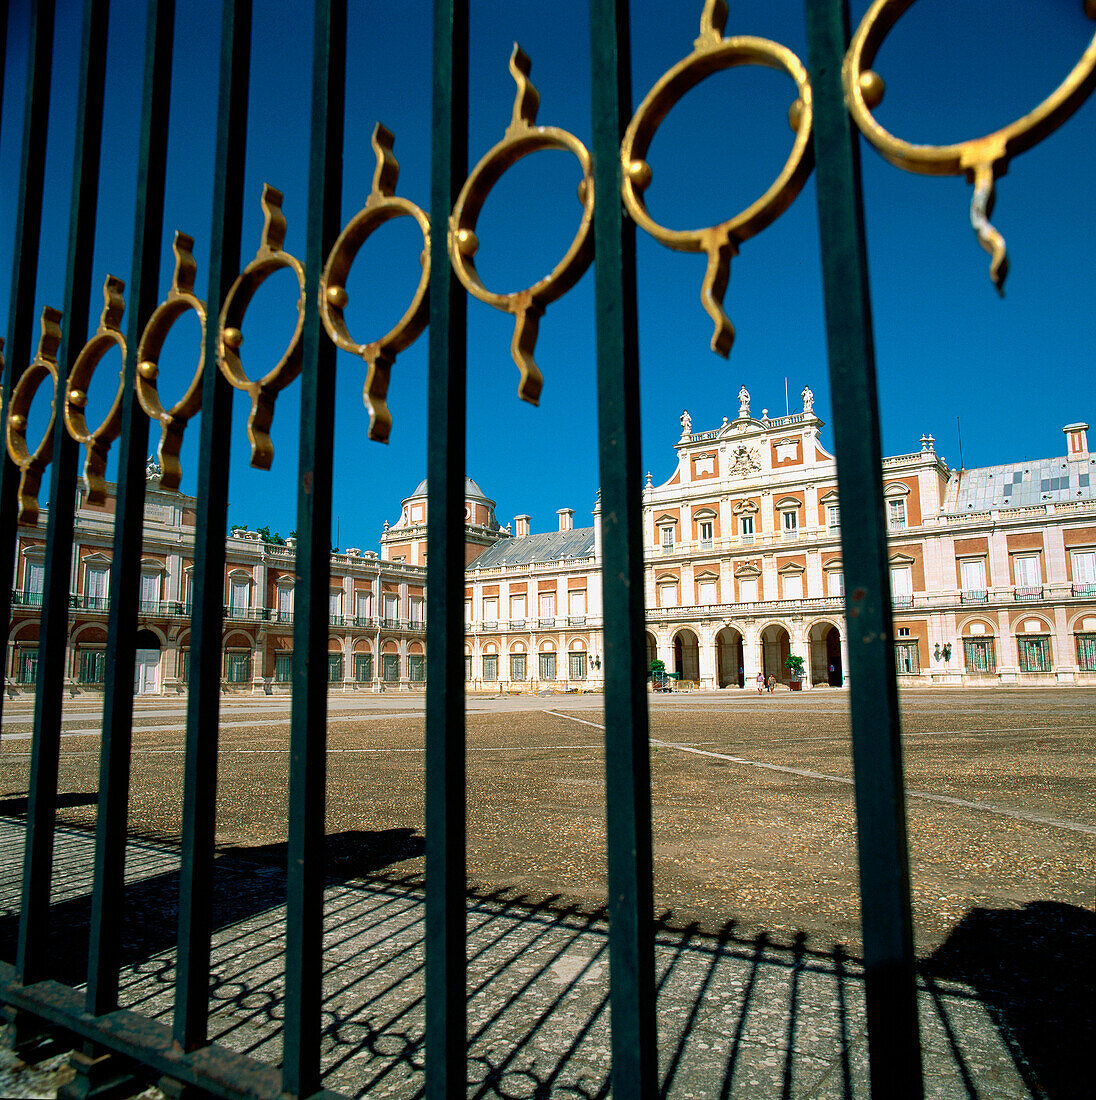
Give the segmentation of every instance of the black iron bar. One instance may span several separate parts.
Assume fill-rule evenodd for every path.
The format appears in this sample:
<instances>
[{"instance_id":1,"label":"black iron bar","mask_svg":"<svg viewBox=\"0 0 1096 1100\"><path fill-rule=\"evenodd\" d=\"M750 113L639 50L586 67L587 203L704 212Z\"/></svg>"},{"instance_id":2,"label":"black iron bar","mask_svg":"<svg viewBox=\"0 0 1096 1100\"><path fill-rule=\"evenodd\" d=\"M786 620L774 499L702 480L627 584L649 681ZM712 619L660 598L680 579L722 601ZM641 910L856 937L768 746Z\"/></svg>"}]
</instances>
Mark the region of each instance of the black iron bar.
<instances>
[{"instance_id":1,"label":"black iron bar","mask_svg":"<svg viewBox=\"0 0 1096 1100\"><path fill-rule=\"evenodd\" d=\"M208 314L205 340L194 560L193 616L191 625L182 819L178 953L173 1030L175 1041L184 1050L193 1050L207 1041L209 992L223 618L223 604L233 389L218 367L219 341L217 315L240 268L253 0L226 0L223 6L208 286Z\"/></svg>"},{"instance_id":2,"label":"black iron bar","mask_svg":"<svg viewBox=\"0 0 1096 1100\"><path fill-rule=\"evenodd\" d=\"M841 513L842 560L844 564L852 731L865 966L865 988L872 1095L890 1100L923 1095L917 1010L903 774L882 477L882 459L858 137L845 105L840 69L849 41L848 0L807 0L810 75L814 98L814 141L829 364Z\"/></svg>"},{"instance_id":3,"label":"black iron bar","mask_svg":"<svg viewBox=\"0 0 1096 1100\"><path fill-rule=\"evenodd\" d=\"M150 0L147 19L132 272L127 291L127 348L123 371L122 423L119 443L117 497L109 587L109 606L96 838L95 871L90 927L88 1009L97 1014L117 1007L119 947L124 907L124 884L139 587L149 421L136 399L137 347L142 329L158 303L174 23L174 0Z\"/></svg>"},{"instance_id":4,"label":"black iron bar","mask_svg":"<svg viewBox=\"0 0 1096 1100\"><path fill-rule=\"evenodd\" d=\"M8 410L14 385L30 362L34 317L34 297L38 266L43 195L46 138L49 111L54 10L53 0L32 7L24 123L22 168L17 212L9 336L6 353L4 410ZM29 981L44 975L57 793L59 736L44 739L36 729L31 746L31 763L28 791L27 824L17 958L19 977ZM19 475L5 448L0 488L0 606L0 643L6 664L10 617L11 579L18 531L16 494Z\"/></svg>"},{"instance_id":5,"label":"black iron bar","mask_svg":"<svg viewBox=\"0 0 1096 1100\"><path fill-rule=\"evenodd\" d=\"M3 408L6 412L15 386L30 361L35 316L34 303L38 267L47 134L49 114L54 6L53 0L44 0L31 6L21 163L13 240L12 271L3 381ZM13 576L17 536L17 489L20 473L3 445L0 460L0 579L0 699L0 714L2 718L11 613L11 588L8 580Z\"/></svg>"},{"instance_id":6,"label":"black iron bar","mask_svg":"<svg viewBox=\"0 0 1096 1100\"><path fill-rule=\"evenodd\" d=\"M466 296L448 261L447 220L467 174L468 120L468 0L436 0L434 7L434 53L431 192L431 254L428 410L427 650L425 800L425 1074L427 1098L441 1100L465 1094L467 1086L466 819L464 637L464 513L466 448L467 356Z\"/></svg>"},{"instance_id":7,"label":"black iron bar","mask_svg":"<svg viewBox=\"0 0 1096 1100\"><path fill-rule=\"evenodd\" d=\"M656 1050L649 738L647 705L638 340L634 224L624 215L619 147L631 114L631 79L628 0L590 0L591 29L595 261L597 364L604 626L606 782L610 942L610 987L613 1095L617 1098L651 1098L658 1094Z\"/></svg>"},{"instance_id":8,"label":"black iron bar","mask_svg":"<svg viewBox=\"0 0 1096 1100\"><path fill-rule=\"evenodd\" d=\"M293 673L290 737L286 953L286 1002L283 1056L283 1090L293 1096L307 1096L319 1089L323 954L323 918L327 729L327 680L336 350L324 332L319 313L319 285L324 263L340 232L347 20L345 0L319 0L315 10L307 239L305 260L306 282L300 424Z\"/></svg>"},{"instance_id":9,"label":"black iron bar","mask_svg":"<svg viewBox=\"0 0 1096 1100\"><path fill-rule=\"evenodd\" d=\"M54 400L54 423L44 573L44 590L35 691L34 737L55 754L60 743L65 669L68 641L69 597L79 445L65 429L62 414L68 376L86 339L90 306L103 113L109 0L85 0L74 146L74 161L60 350ZM31 957L40 947L30 946ZM48 934L40 928L36 935Z\"/></svg>"}]
</instances>

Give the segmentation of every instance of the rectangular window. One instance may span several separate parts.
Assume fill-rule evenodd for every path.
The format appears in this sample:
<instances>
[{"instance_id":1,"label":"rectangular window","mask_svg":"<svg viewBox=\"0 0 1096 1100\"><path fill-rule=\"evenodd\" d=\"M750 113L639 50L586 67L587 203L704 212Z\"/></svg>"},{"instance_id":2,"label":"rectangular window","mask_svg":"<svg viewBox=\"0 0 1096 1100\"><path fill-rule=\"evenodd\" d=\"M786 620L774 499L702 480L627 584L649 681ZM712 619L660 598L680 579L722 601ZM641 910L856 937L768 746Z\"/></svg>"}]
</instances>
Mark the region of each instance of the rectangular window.
<instances>
[{"instance_id":1,"label":"rectangular window","mask_svg":"<svg viewBox=\"0 0 1096 1100\"><path fill-rule=\"evenodd\" d=\"M676 583L659 585L659 607L668 608L676 607L678 603L677 596L677 587Z\"/></svg>"},{"instance_id":2,"label":"rectangular window","mask_svg":"<svg viewBox=\"0 0 1096 1100\"><path fill-rule=\"evenodd\" d=\"M487 654L482 657L482 679L486 681L496 682L498 678L498 656L495 654Z\"/></svg>"},{"instance_id":3,"label":"rectangular window","mask_svg":"<svg viewBox=\"0 0 1096 1100\"><path fill-rule=\"evenodd\" d=\"M964 560L960 562L961 600L966 603L977 602L988 602L988 591L986 583L986 564L984 558Z\"/></svg>"},{"instance_id":4,"label":"rectangular window","mask_svg":"<svg viewBox=\"0 0 1096 1100\"><path fill-rule=\"evenodd\" d=\"M513 681L525 681L527 668L526 659L526 654L522 653L515 653L510 655L510 679Z\"/></svg>"},{"instance_id":5,"label":"rectangular window","mask_svg":"<svg viewBox=\"0 0 1096 1100\"><path fill-rule=\"evenodd\" d=\"M466 626L471 626L473 622L472 607L472 603L471 599L466 599L464 606L464 621Z\"/></svg>"},{"instance_id":6,"label":"rectangular window","mask_svg":"<svg viewBox=\"0 0 1096 1100\"><path fill-rule=\"evenodd\" d=\"M388 683L395 683L399 681L400 677L400 658L398 654L384 654L382 657L382 679Z\"/></svg>"},{"instance_id":7,"label":"rectangular window","mask_svg":"<svg viewBox=\"0 0 1096 1100\"><path fill-rule=\"evenodd\" d=\"M343 592L341 588L329 590L329 605L330 621L335 622L340 622L342 615L342 610Z\"/></svg>"},{"instance_id":8,"label":"rectangular window","mask_svg":"<svg viewBox=\"0 0 1096 1100\"><path fill-rule=\"evenodd\" d=\"M891 568L892 603L895 608L909 608L914 606L912 571L910 566L901 566Z\"/></svg>"},{"instance_id":9,"label":"rectangular window","mask_svg":"<svg viewBox=\"0 0 1096 1100\"><path fill-rule=\"evenodd\" d=\"M228 652L225 656L225 677L228 682L236 684L247 683L251 680L251 654L247 652Z\"/></svg>"},{"instance_id":10,"label":"rectangular window","mask_svg":"<svg viewBox=\"0 0 1096 1100\"><path fill-rule=\"evenodd\" d=\"M483 612L482 616L484 625L492 627L497 626L498 616L498 601L497 597L484 597L482 602Z\"/></svg>"},{"instance_id":11,"label":"rectangular window","mask_svg":"<svg viewBox=\"0 0 1096 1100\"><path fill-rule=\"evenodd\" d=\"M587 613L586 592L582 590L576 590L569 593L569 615L573 618L584 619Z\"/></svg>"},{"instance_id":12,"label":"rectangular window","mask_svg":"<svg viewBox=\"0 0 1096 1100\"><path fill-rule=\"evenodd\" d=\"M413 628L420 628L424 625L425 611L425 601L423 597L419 596L412 596L410 599L410 623Z\"/></svg>"},{"instance_id":13,"label":"rectangular window","mask_svg":"<svg viewBox=\"0 0 1096 1100\"><path fill-rule=\"evenodd\" d=\"M555 652L545 652L539 654L538 667L539 679L543 681L551 681L556 679L556 656Z\"/></svg>"},{"instance_id":14,"label":"rectangular window","mask_svg":"<svg viewBox=\"0 0 1096 1100\"><path fill-rule=\"evenodd\" d=\"M367 590L357 590L355 594L355 615L358 620L370 620L372 617L372 593Z\"/></svg>"},{"instance_id":15,"label":"rectangular window","mask_svg":"<svg viewBox=\"0 0 1096 1100\"><path fill-rule=\"evenodd\" d=\"M786 574L782 577L783 599L788 600L798 600L803 598L803 575L799 573Z\"/></svg>"},{"instance_id":16,"label":"rectangular window","mask_svg":"<svg viewBox=\"0 0 1096 1100\"><path fill-rule=\"evenodd\" d=\"M1091 550L1073 551L1072 556L1072 569L1074 585L1096 586L1096 551Z\"/></svg>"},{"instance_id":17,"label":"rectangular window","mask_svg":"<svg viewBox=\"0 0 1096 1100\"><path fill-rule=\"evenodd\" d=\"M1081 671L1096 671L1096 634L1078 634L1077 639L1078 663Z\"/></svg>"},{"instance_id":18,"label":"rectangular window","mask_svg":"<svg viewBox=\"0 0 1096 1100\"><path fill-rule=\"evenodd\" d=\"M798 530L798 514L797 510L791 509L781 512L782 522L782 533L784 538L791 539L797 538Z\"/></svg>"},{"instance_id":19,"label":"rectangular window","mask_svg":"<svg viewBox=\"0 0 1096 1100\"><path fill-rule=\"evenodd\" d=\"M569 654L569 679L574 680L584 680L587 675L587 654L584 652L573 652Z\"/></svg>"},{"instance_id":20,"label":"rectangular window","mask_svg":"<svg viewBox=\"0 0 1096 1100\"><path fill-rule=\"evenodd\" d=\"M25 684L35 684L37 676L38 654L37 649L20 649L18 664L18 682Z\"/></svg>"},{"instance_id":21,"label":"rectangular window","mask_svg":"<svg viewBox=\"0 0 1096 1100\"><path fill-rule=\"evenodd\" d=\"M758 601L758 580L755 576L746 578L739 578L739 594L740 602L745 602L750 603Z\"/></svg>"},{"instance_id":22,"label":"rectangular window","mask_svg":"<svg viewBox=\"0 0 1096 1100\"><path fill-rule=\"evenodd\" d=\"M1021 671L1029 673L1039 673L1051 671L1049 638L1044 637L1018 638L1019 658Z\"/></svg>"},{"instance_id":23,"label":"rectangular window","mask_svg":"<svg viewBox=\"0 0 1096 1100\"><path fill-rule=\"evenodd\" d=\"M26 560L24 568L24 592L29 595L35 595L39 597L39 603L44 586L44 563Z\"/></svg>"},{"instance_id":24,"label":"rectangular window","mask_svg":"<svg viewBox=\"0 0 1096 1100\"><path fill-rule=\"evenodd\" d=\"M190 654L189 648L185 648L180 650L179 656L178 677L181 683L185 684L189 684L189 676Z\"/></svg>"},{"instance_id":25,"label":"rectangular window","mask_svg":"<svg viewBox=\"0 0 1096 1100\"><path fill-rule=\"evenodd\" d=\"M244 579L233 579L231 582L230 595L230 608L237 611L247 609L250 604L250 585L248 580Z\"/></svg>"},{"instance_id":26,"label":"rectangular window","mask_svg":"<svg viewBox=\"0 0 1096 1100\"><path fill-rule=\"evenodd\" d=\"M708 520L701 520L698 524L698 530L699 540L702 548L710 548L714 540L714 521Z\"/></svg>"},{"instance_id":27,"label":"rectangular window","mask_svg":"<svg viewBox=\"0 0 1096 1100\"><path fill-rule=\"evenodd\" d=\"M904 498L890 499L887 502L887 508L888 526L892 529L902 529L907 526L906 503Z\"/></svg>"},{"instance_id":28,"label":"rectangular window","mask_svg":"<svg viewBox=\"0 0 1096 1100\"><path fill-rule=\"evenodd\" d=\"M698 605L712 605L717 603L717 581L714 579L703 579L698 582Z\"/></svg>"},{"instance_id":29,"label":"rectangular window","mask_svg":"<svg viewBox=\"0 0 1096 1100\"><path fill-rule=\"evenodd\" d=\"M84 605L89 608L103 608L107 606L109 575L108 569L104 567L87 566L85 575Z\"/></svg>"},{"instance_id":30,"label":"rectangular window","mask_svg":"<svg viewBox=\"0 0 1096 1100\"><path fill-rule=\"evenodd\" d=\"M292 678L292 652L279 652L275 654L274 673L274 681L277 683L289 683Z\"/></svg>"},{"instance_id":31,"label":"rectangular window","mask_svg":"<svg viewBox=\"0 0 1096 1100\"><path fill-rule=\"evenodd\" d=\"M79 682L85 684L102 684L105 679L105 650L80 650L79 659L79 668L78 672Z\"/></svg>"},{"instance_id":32,"label":"rectangular window","mask_svg":"<svg viewBox=\"0 0 1096 1100\"><path fill-rule=\"evenodd\" d=\"M550 625L554 624L555 614L555 592L542 592L539 596L539 617L542 624Z\"/></svg>"},{"instance_id":33,"label":"rectangular window","mask_svg":"<svg viewBox=\"0 0 1096 1100\"><path fill-rule=\"evenodd\" d=\"M969 674L991 674L996 671L995 662L995 651L993 639L964 639L964 654L966 669Z\"/></svg>"},{"instance_id":34,"label":"rectangular window","mask_svg":"<svg viewBox=\"0 0 1096 1100\"><path fill-rule=\"evenodd\" d=\"M674 548L674 531L672 526L665 526L660 528L661 536L661 549L664 554L672 553Z\"/></svg>"},{"instance_id":35,"label":"rectangular window","mask_svg":"<svg viewBox=\"0 0 1096 1100\"><path fill-rule=\"evenodd\" d=\"M754 517L751 515L741 516L739 522L741 543L753 543L755 532Z\"/></svg>"},{"instance_id":36,"label":"rectangular window","mask_svg":"<svg viewBox=\"0 0 1096 1100\"><path fill-rule=\"evenodd\" d=\"M916 641L904 641L895 643L896 670L899 675L915 674L920 672L918 645Z\"/></svg>"},{"instance_id":37,"label":"rectangular window","mask_svg":"<svg viewBox=\"0 0 1096 1100\"><path fill-rule=\"evenodd\" d=\"M464 657L464 675L465 681L470 681L472 678L472 656L467 654Z\"/></svg>"},{"instance_id":38,"label":"rectangular window","mask_svg":"<svg viewBox=\"0 0 1096 1100\"><path fill-rule=\"evenodd\" d=\"M397 594L384 594L384 625L390 628L394 628L397 622L398 614L399 599Z\"/></svg>"},{"instance_id":39,"label":"rectangular window","mask_svg":"<svg viewBox=\"0 0 1096 1100\"><path fill-rule=\"evenodd\" d=\"M527 617L526 595L524 594L515 594L510 597L510 617L511 621L523 624Z\"/></svg>"},{"instance_id":40,"label":"rectangular window","mask_svg":"<svg viewBox=\"0 0 1096 1100\"><path fill-rule=\"evenodd\" d=\"M844 584L843 571L831 570L826 573L827 595L831 597L844 597Z\"/></svg>"},{"instance_id":41,"label":"rectangular window","mask_svg":"<svg viewBox=\"0 0 1096 1100\"><path fill-rule=\"evenodd\" d=\"M368 653L364 654L355 654L355 680L358 682L368 682L373 679L372 658L372 654Z\"/></svg>"},{"instance_id":42,"label":"rectangular window","mask_svg":"<svg viewBox=\"0 0 1096 1100\"><path fill-rule=\"evenodd\" d=\"M279 622L293 622L295 591L293 585L278 585L276 593L277 609L277 618Z\"/></svg>"},{"instance_id":43,"label":"rectangular window","mask_svg":"<svg viewBox=\"0 0 1096 1100\"><path fill-rule=\"evenodd\" d=\"M425 683L426 675L425 656L420 654L409 656L409 678L411 682L418 683Z\"/></svg>"},{"instance_id":44,"label":"rectangular window","mask_svg":"<svg viewBox=\"0 0 1096 1100\"><path fill-rule=\"evenodd\" d=\"M1018 555L1013 558L1015 583L1018 588L1033 588L1041 584L1041 577L1040 564L1038 555Z\"/></svg>"},{"instance_id":45,"label":"rectangular window","mask_svg":"<svg viewBox=\"0 0 1096 1100\"><path fill-rule=\"evenodd\" d=\"M839 527L839 505L835 504L826 505L826 517L827 527L831 529L835 529Z\"/></svg>"},{"instance_id":46,"label":"rectangular window","mask_svg":"<svg viewBox=\"0 0 1096 1100\"><path fill-rule=\"evenodd\" d=\"M142 615L155 615L159 612L160 589L161 578L158 573L142 572L139 581L139 610Z\"/></svg>"}]
</instances>

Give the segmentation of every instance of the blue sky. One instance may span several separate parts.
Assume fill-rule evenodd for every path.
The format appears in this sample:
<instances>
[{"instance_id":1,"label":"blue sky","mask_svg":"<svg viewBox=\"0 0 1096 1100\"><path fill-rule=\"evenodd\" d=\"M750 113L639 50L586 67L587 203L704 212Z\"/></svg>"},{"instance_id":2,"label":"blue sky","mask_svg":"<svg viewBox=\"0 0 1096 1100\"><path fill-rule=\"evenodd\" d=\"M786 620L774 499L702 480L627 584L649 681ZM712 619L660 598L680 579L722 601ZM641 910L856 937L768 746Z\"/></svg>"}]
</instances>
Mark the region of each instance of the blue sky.
<instances>
[{"instance_id":1,"label":"blue sky","mask_svg":"<svg viewBox=\"0 0 1096 1100\"><path fill-rule=\"evenodd\" d=\"M864 147L865 196L885 454L916 451L921 432L932 433L949 464L958 465L957 418L967 467L1064 454L1063 425L1096 416L1092 363L1096 316L1091 306L1096 220L1091 197L1096 104L1089 102L1057 133L1015 161L999 184L994 222L1008 241L1011 267L1004 300L998 298L968 223L969 187L962 179L915 176L898 170ZM818 415L830 421L813 178L786 215L740 250L725 301L738 335L728 363L709 352L710 323L698 300L704 257L671 252L639 234L641 402L644 462L657 484L671 475L683 408L700 431L736 414L738 387L749 387L755 411L783 414L786 378L793 412L804 383L813 387ZM469 304L469 473L497 503L501 522L529 512L534 531L554 529L556 508L573 507L577 524L588 524L597 486L593 278L591 273L546 312L536 356L546 380L539 409L520 403L509 348L512 319L472 299ZM894 29L876 61L888 88L876 117L893 132L911 141L940 143L980 135L1032 110L1070 71L1096 28L1077 0L919 0ZM764 191L792 146L786 115L795 87L781 74L752 68L719 74L688 95L667 117L652 146L648 207L662 224L679 228L722 221ZM377 119L394 131L401 172L397 193L426 206L429 196L431 5L423 0L351 0L343 221L354 215L369 190L373 164L368 138ZM503 136L514 98L507 62L515 40L531 56L541 121L590 140L588 14L581 0L473 3L470 165ZM423 338L397 360L388 399L395 419L389 446L369 443L361 397L364 365L340 352L336 430L335 532L339 545L371 549L426 470L426 342ZM284 191L288 251L304 254L311 5L275 0L257 9L248 149L248 202L242 263L258 248L263 181ZM173 230L194 236L200 295L207 275L219 15L212 0L178 4L162 286L169 289ZM564 252L579 221L577 162L560 152L523 160L497 186L480 217L478 269L491 289L518 290L546 273ZM95 278L129 276L145 8L139 0L114 0L110 31L111 65ZM61 303L71 170L71 132L81 4L59 0L46 210L37 306ZM295 386L280 397L274 423L275 463L269 474L250 470L243 426L247 401L236 395L229 520L288 532L295 524L297 409ZM349 323L361 340L376 338L403 312L417 282L421 238L409 218L380 230L360 256L350 281ZM702 3L632 0L634 100L636 107L656 79L692 49ZM0 128L0 302L7 317L24 77L22 63L8 59ZM269 282L248 313L243 360L254 376L270 369L292 329L296 287L289 275ZM806 58L803 4L797 0L732 0L726 33L768 36ZM196 359L198 323L189 317L174 331L162 362L161 391L181 395ZM24 43L30 0L12 0L8 42ZM184 451L184 491L195 487L196 422ZM92 410L109 405L114 386L104 370L91 394ZM868 4L853 0L854 27ZM30 431L47 414L40 401Z\"/></svg>"}]
</instances>

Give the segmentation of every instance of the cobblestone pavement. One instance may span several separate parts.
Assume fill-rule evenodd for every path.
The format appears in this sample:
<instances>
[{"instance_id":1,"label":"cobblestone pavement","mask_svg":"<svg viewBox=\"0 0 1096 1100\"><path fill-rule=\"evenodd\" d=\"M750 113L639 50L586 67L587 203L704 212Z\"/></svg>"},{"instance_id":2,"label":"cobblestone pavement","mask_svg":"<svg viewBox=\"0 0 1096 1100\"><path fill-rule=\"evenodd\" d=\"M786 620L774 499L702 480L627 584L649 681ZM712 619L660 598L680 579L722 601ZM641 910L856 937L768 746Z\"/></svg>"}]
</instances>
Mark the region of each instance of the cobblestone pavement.
<instances>
[{"instance_id":1,"label":"cobblestone pavement","mask_svg":"<svg viewBox=\"0 0 1096 1100\"><path fill-rule=\"evenodd\" d=\"M835 692L814 700L741 700L740 721L727 730L727 698L654 701L656 848L661 888L657 959L660 1068L664 1094L671 1097L858 1097L867 1095L862 973L855 955L855 880L849 916L849 872L834 847L803 857L849 800L847 758L837 749L845 700ZM1096 928L1091 907L1094 835L1091 802L1077 798L1091 774L1093 696L1042 694L1037 719L1012 702L988 716L989 692L948 697L939 712L911 707L906 725L914 871L934 884L922 897L921 1024L928 1097L1072 1097L1088 1095ZM569 698L470 704L470 865L477 883L469 899L469 1095L488 1097L594 1097L608 1094L608 947L593 864L605 857L593 820L600 780L598 701ZM402 807L422 770L412 744L417 702L332 703L333 858L327 895L325 1085L349 1095L413 1097L421 1092L422 964L421 826ZM276 809L260 819L220 814L211 1032L216 1041L269 1062L279 1059L285 883ZM166 1021L171 1013L178 853L152 795L170 784L181 718L164 704L142 708L134 759L134 821L147 835L130 843L123 1006ZM53 912L56 977L81 985L88 917L94 801L85 771L97 755L96 715L74 709L68 720ZM0 766L0 956L11 959L23 837L20 797L26 729L6 706ZM227 704L222 738L239 758L222 758L224 803L231 812L242 775L253 776L239 803L275 786L284 755L276 705L268 717ZM719 854L754 883L790 881L786 864L811 881L828 859L837 866L822 885L810 881L784 910L769 908L770 887L730 895L717 878L705 898L705 876ZM517 764L526 798L544 809L533 830L508 830L495 824L518 795L478 796ZM14 1075L0 1063L0 1095L50 1096L67 1072L61 1059ZM539 838L559 826L567 809L587 836L537 859ZM379 778L381 809L351 819L344 800L371 801ZM727 830L761 829L737 850L712 822ZM681 822L658 825L660 789ZM712 799L733 784L727 815ZM341 764L363 760L370 782ZM1023 873L1008 873L1009 849ZM675 888L691 905L670 905ZM788 853L773 838L790 837Z\"/></svg>"}]
</instances>

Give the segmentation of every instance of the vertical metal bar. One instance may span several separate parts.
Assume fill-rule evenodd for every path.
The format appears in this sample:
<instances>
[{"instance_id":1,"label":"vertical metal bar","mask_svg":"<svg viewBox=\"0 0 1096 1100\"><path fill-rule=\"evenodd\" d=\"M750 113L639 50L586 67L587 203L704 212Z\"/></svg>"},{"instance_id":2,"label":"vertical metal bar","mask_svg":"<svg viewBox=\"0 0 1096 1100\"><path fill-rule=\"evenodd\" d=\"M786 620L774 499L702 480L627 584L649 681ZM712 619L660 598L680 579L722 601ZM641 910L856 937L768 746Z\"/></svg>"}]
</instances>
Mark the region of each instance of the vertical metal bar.
<instances>
[{"instance_id":1,"label":"vertical metal bar","mask_svg":"<svg viewBox=\"0 0 1096 1100\"><path fill-rule=\"evenodd\" d=\"M467 1086L465 686L463 648L464 538L467 378L466 297L448 261L447 221L467 173L468 119L468 0L435 0L432 147L428 433L427 640L425 823L426 894L425 929L425 1073L427 1098L438 1100L465 1094Z\"/></svg>"},{"instance_id":2,"label":"vertical metal bar","mask_svg":"<svg viewBox=\"0 0 1096 1100\"><path fill-rule=\"evenodd\" d=\"M2 123L3 111L3 96L7 50L7 33L9 14L9 5L8 0L0 0L0 123ZM0 139L2 139L2 130L0 130Z\"/></svg>"},{"instance_id":3,"label":"vertical metal bar","mask_svg":"<svg viewBox=\"0 0 1096 1100\"><path fill-rule=\"evenodd\" d=\"M619 146L632 111L628 0L591 0L593 155L596 204L594 213L600 479L602 492L603 602L605 661L606 772L613 1095L619 1098L650 1098L657 1094L653 920L653 892L641 489L642 485L634 224L624 216Z\"/></svg>"},{"instance_id":4,"label":"vertical metal bar","mask_svg":"<svg viewBox=\"0 0 1096 1100\"><path fill-rule=\"evenodd\" d=\"M46 139L49 109L54 4L48 0L32 9L19 202L17 218L4 407L9 408L12 389L30 361L42 209ZM43 738L37 729L32 741L26 840L16 969L24 981L34 980L43 973L52 866L57 789L59 737ZM7 536L0 540L0 627L6 665L12 574L17 526L16 494L18 473L5 448L0 496L0 528Z\"/></svg>"},{"instance_id":5,"label":"vertical metal bar","mask_svg":"<svg viewBox=\"0 0 1096 1100\"><path fill-rule=\"evenodd\" d=\"M95 873L90 926L88 1006L96 1014L111 1010L117 1003L119 943L124 902L124 876L132 733L133 685L145 490L145 464L148 442L148 421L135 396L137 346L143 328L158 302L174 20L174 0L150 0L147 22L134 239L134 260L128 292L127 354L123 368L122 428L119 443L117 501L112 545L103 718L96 837Z\"/></svg>"},{"instance_id":6,"label":"vertical metal bar","mask_svg":"<svg viewBox=\"0 0 1096 1100\"><path fill-rule=\"evenodd\" d=\"M842 503L841 530L846 592L851 709L871 1084L875 1097L921 1097L923 1093L917 1011L903 776L882 479L882 461L858 138L844 101L840 67L849 41L848 0L807 0L810 72L815 106L814 139L828 347L839 489Z\"/></svg>"},{"instance_id":7,"label":"vertical metal bar","mask_svg":"<svg viewBox=\"0 0 1096 1100\"><path fill-rule=\"evenodd\" d=\"M49 106L54 12L54 0L43 0L31 6L22 151L13 246L12 274L3 383L3 409L7 411L15 384L30 362L34 321L34 301L38 266ZM11 580L14 568L17 525L16 493L20 474L3 446L0 458L0 718L3 710L3 681L6 675L11 612Z\"/></svg>"},{"instance_id":8,"label":"vertical metal bar","mask_svg":"<svg viewBox=\"0 0 1096 1100\"><path fill-rule=\"evenodd\" d=\"M253 0L225 0L222 13L221 50L210 248L208 302L198 478L198 507L195 536L193 593L182 821L178 954L173 1035L183 1050L193 1050L207 1041L220 697L230 443L233 391L217 365L219 350L217 314L240 268Z\"/></svg>"},{"instance_id":9,"label":"vertical metal bar","mask_svg":"<svg viewBox=\"0 0 1096 1100\"><path fill-rule=\"evenodd\" d=\"M46 544L44 588L34 713L35 738L53 757L50 788L56 795L56 756L61 734L62 706L68 636L68 614L77 468L78 445L65 429L61 411L67 388L66 380L87 336L98 189L109 0L85 0L78 93L68 247L58 379L54 396L55 419ZM38 953L45 943L47 912L27 914L36 927L25 944L27 966L33 975L42 960ZM52 854L53 807L47 817L36 823ZM50 871L43 865L34 872L49 877Z\"/></svg>"},{"instance_id":10,"label":"vertical metal bar","mask_svg":"<svg viewBox=\"0 0 1096 1100\"><path fill-rule=\"evenodd\" d=\"M283 1056L283 1090L293 1096L306 1096L319 1089L323 954L323 916L328 642L336 350L323 331L319 314L319 284L324 262L340 231L346 48L346 0L319 0L315 10L311 133L306 256L306 297L303 342L296 564L297 588L294 628L293 691L291 710L288 842L286 976L286 1015Z\"/></svg>"}]
</instances>

